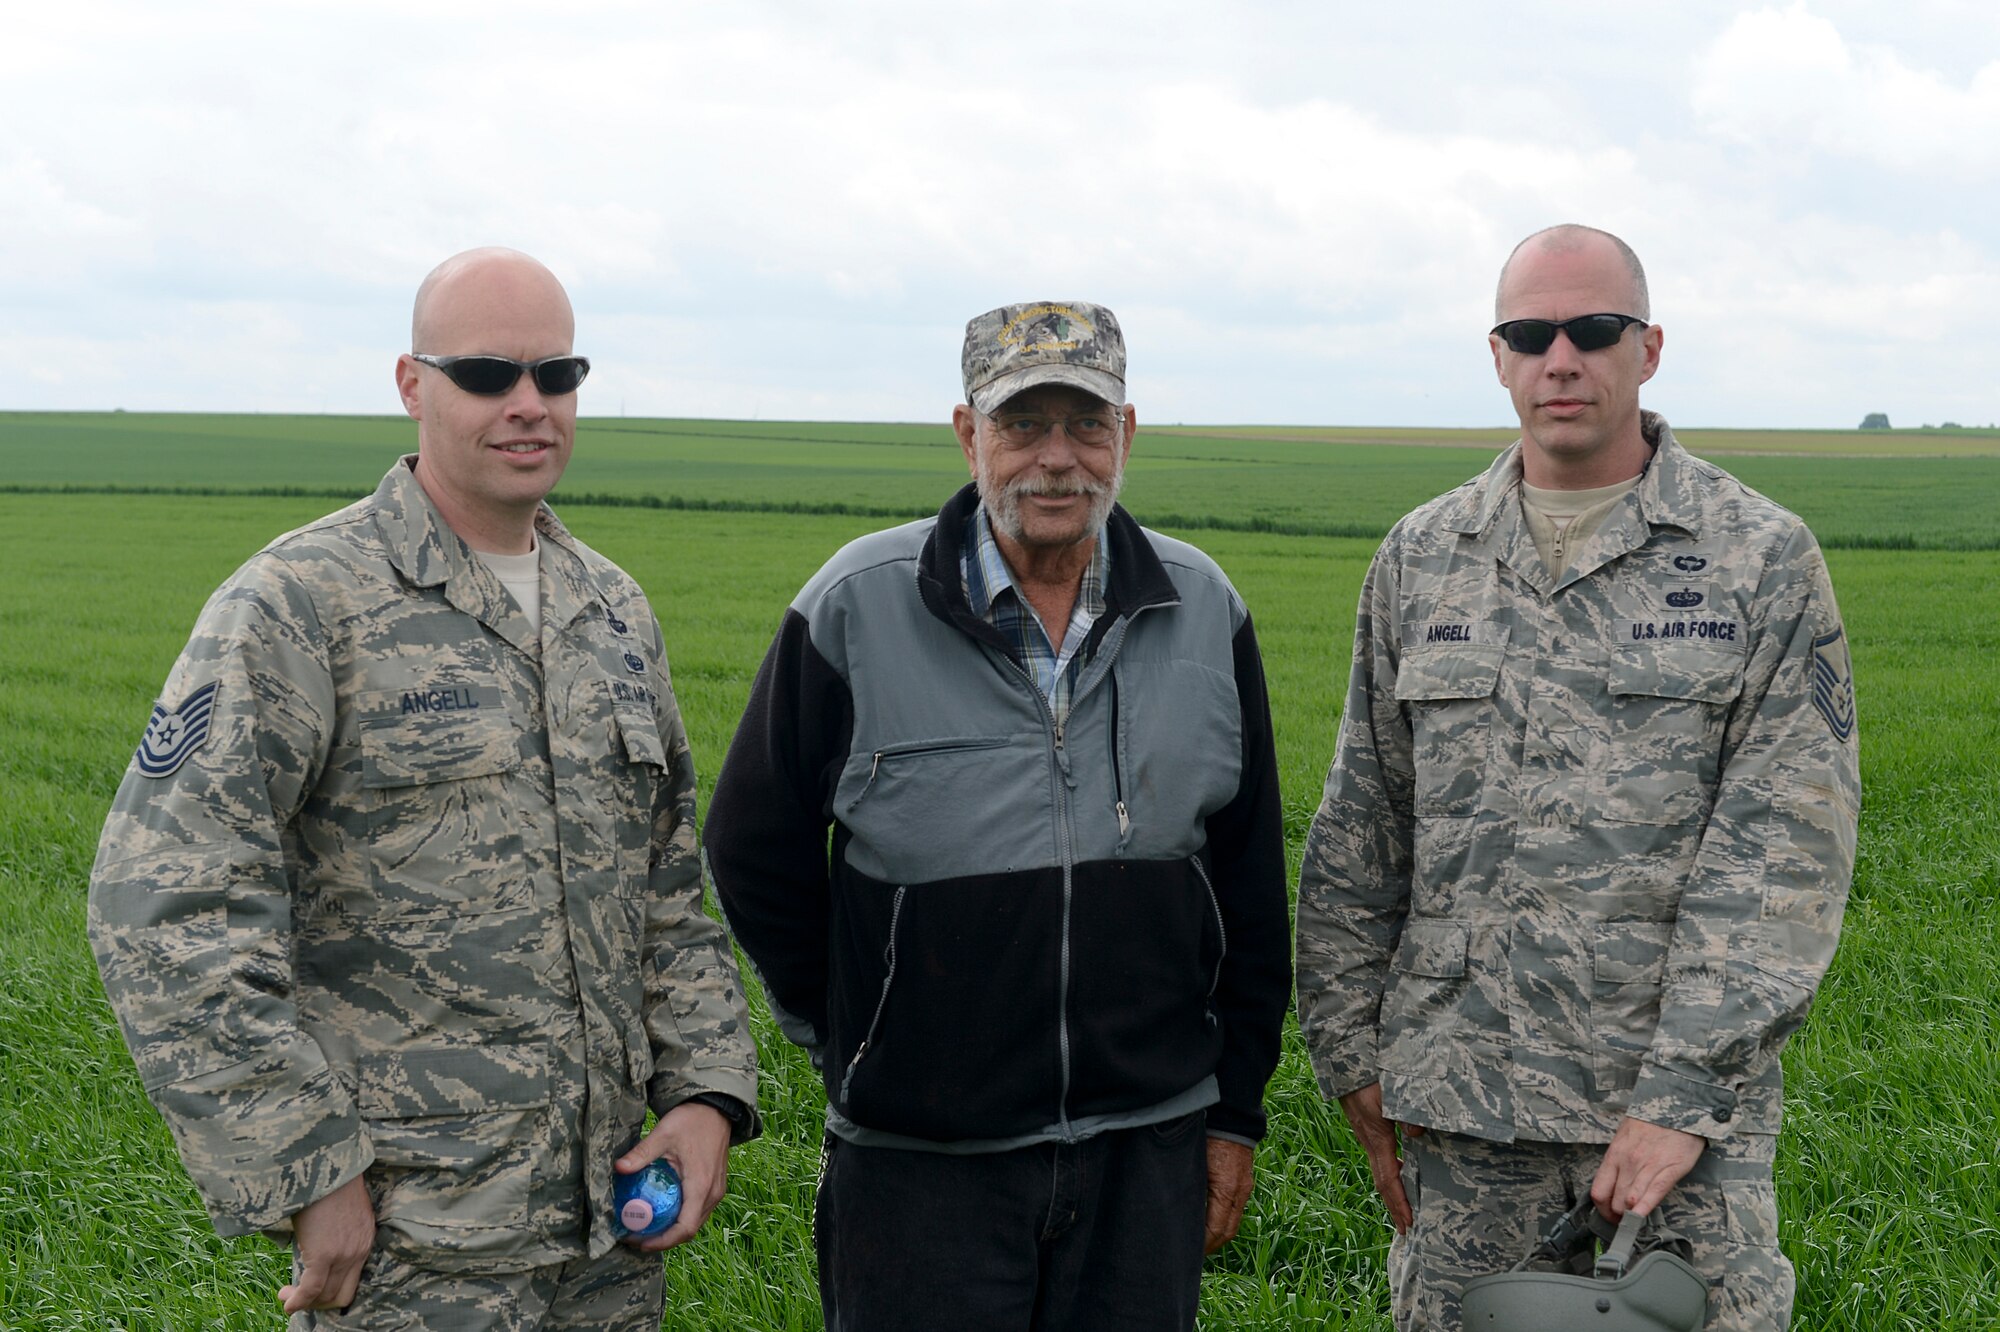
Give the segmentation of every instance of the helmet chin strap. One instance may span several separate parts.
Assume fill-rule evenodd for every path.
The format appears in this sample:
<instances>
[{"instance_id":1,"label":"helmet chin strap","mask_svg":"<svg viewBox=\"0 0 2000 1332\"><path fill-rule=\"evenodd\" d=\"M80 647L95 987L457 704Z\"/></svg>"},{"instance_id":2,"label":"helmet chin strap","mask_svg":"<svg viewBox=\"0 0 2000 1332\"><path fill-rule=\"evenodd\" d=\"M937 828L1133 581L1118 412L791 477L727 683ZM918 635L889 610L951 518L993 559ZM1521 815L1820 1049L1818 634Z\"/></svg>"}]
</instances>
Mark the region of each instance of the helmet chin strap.
<instances>
[{"instance_id":1,"label":"helmet chin strap","mask_svg":"<svg viewBox=\"0 0 2000 1332\"><path fill-rule=\"evenodd\" d=\"M1506 1272L1472 1279L1465 1287L1462 1304L1467 1332L1691 1332L1703 1323L1708 1284L1691 1265L1692 1247L1688 1240L1647 1215L1628 1213L1614 1227L1587 1197L1559 1217L1525 1257Z\"/></svg>"},{"instance_id":2,"label":"helmet chin strap","mask_svg":"<svg viewBox=\"0 0 2000 1332\"><path fill-rule=\"evenodd\" d=\"M1593 1202L1587 1197L1559 1217L1537 1243L1510 1271L1520 1272L1536 1268L1615 1278L1624 1274L1638 1258L1655 1251L1667 1251L1691 1262L1693 1246L1680 1234L1647 1214L1627 1213L1615 1228L1598 1213ZM1600 1243L1606 1248L1592 1263L1591 1255Z\"/></svg>"}]
</instances>

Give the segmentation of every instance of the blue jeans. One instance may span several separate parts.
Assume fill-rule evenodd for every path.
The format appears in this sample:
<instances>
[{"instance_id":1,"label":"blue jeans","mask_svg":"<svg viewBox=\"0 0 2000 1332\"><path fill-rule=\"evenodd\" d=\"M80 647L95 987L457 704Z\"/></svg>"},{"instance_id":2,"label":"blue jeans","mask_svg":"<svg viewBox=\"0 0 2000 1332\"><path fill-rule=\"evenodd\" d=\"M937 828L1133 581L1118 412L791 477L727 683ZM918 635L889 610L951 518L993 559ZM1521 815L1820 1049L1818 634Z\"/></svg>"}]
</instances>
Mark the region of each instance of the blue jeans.
<instances>
[{"instance_id":1,"label":"blue jeans","mask_svg":"<svg viewBox=\"0 0 2000 1332\"><path fill-rule=\"evenodd\" d=\"M961 1155L859 1146L830 1137L815 1213L822 1306L829 1332L987 1332L1036 1332L1192 1329L1199 1295L1206 1199L1205 1114L1198 1112L1160 1124L1104 1133L1074 1144L1045 1143L1000 1153Z\"/></svg>"}]
</instances>

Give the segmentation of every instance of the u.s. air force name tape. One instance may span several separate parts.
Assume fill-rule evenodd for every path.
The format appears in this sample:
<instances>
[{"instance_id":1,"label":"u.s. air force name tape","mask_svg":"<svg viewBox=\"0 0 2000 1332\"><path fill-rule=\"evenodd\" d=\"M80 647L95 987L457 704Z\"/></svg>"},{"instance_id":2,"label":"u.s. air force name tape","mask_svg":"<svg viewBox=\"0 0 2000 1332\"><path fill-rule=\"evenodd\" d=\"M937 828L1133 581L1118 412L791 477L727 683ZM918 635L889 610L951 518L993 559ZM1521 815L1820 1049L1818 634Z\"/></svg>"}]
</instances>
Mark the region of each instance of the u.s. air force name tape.
<instances>
[{"instance_id":1,"label":"u.s. air force name tape","mask_svg":"<svg viewBox=\"0 0 2000 1332\"><path fill-rule=\"evenodd\" d=\"M136 761L141 774L152 779L171 776L207 740L219 682L213 682L195 691L171 711L160 704L155 705L136 755Z\"/></svg>"}]
</instances>

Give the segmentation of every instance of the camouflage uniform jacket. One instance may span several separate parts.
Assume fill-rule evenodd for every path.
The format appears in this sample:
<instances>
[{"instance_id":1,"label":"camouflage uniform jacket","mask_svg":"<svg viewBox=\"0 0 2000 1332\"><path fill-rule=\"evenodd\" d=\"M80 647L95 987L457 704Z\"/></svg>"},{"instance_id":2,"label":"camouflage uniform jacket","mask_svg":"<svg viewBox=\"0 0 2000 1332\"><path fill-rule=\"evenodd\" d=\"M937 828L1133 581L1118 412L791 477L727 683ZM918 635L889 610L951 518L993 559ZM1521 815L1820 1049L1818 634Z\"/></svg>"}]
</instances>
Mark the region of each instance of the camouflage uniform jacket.
<instances>
[{"instance_id":1,"label":"camouflage uniform jacket","mask_svg":"<svg viewBox=\"0 0 2000 1332\"><path fill-rule=\"evenodd\" d=\"M1681 448L1656 414L1642 417L1656 451L1646 475L1554 580L1543 568L1521 514L1519 443L1479 478L1408 515L1387 536L1364 583L1338 751L1306 847L1297 908L1301 1021L1323 1090L1334 1097L1380 1081L1389 1118L1494 1140L1607 1141L1624 1114L1706 1137L1777 1130L1781 1108L1780 1046L1802 1020L1834 950L1854 859L1859 790L1851 676L1840 618L1818 545L1800 520Z\"/></svg>"},{"instance_id":2,"label":"camouflage uniform jacket","mask_svg":"<svg viewBox=\"0 0 2000 1332\"><path fill-rule=\"evenodd\" d=\"M228 580L206 605L110 811L92 877L89 928L103 980L139 1069L221 1234L287 1229L295 1212L365 1170L379 1216L378 1242L402 1258L445 1270L512 1271L608 1251L611 1161L639 1137L648 1103L659 1113L706 1089L755 1105L755 1063L734 961L722 930L704 914L694 815L695 778L658 627L636 584L540 511L543 623L540 639L498 580L436 515L405 458L370 498L273 542Z\"/></svg>"}]
</instances>

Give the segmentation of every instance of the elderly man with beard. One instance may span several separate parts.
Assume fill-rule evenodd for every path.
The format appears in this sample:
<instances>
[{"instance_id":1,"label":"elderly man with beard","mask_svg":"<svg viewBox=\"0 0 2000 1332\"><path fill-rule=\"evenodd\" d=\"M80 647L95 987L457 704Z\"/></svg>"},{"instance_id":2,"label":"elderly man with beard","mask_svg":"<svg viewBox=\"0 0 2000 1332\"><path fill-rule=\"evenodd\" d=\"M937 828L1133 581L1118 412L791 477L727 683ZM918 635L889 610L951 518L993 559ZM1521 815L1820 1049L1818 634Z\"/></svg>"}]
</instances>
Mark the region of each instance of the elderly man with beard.
<instances>
[{"instance_id":1,"label":"elderly man with beard","mask_svg":"<svg viewBox=\"0 0 2000 1332\"><path fill-rule=\"evenodd\" d=\"M831 1329L1191 1328L1203 1256L1234 1236L1247 1199L1290 979L1279 795L1262 667L1248 611L1217 565L1195 548L1141 528L1116 502L1137 419L1125 400L1123 336L1110 310L1080 302L1040 302L991 310L968 324L962 363L967 400L952 417L973 478L933 518L860 538L836 554L794 600L761 669L718 785L705 835L719 897L783 1028L822 1070L828 1103L816 1228L826 1320Z\"/></svg>"}]
</instances>

